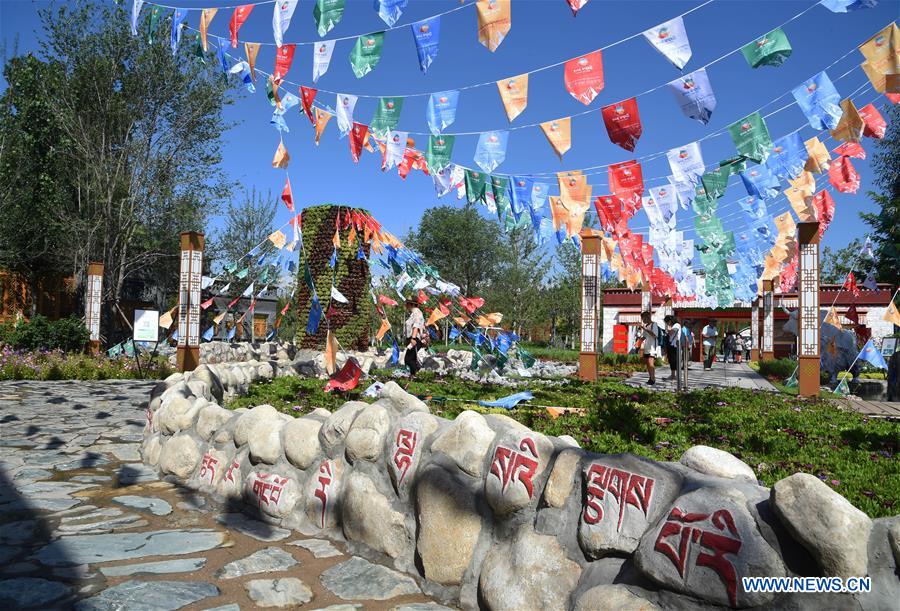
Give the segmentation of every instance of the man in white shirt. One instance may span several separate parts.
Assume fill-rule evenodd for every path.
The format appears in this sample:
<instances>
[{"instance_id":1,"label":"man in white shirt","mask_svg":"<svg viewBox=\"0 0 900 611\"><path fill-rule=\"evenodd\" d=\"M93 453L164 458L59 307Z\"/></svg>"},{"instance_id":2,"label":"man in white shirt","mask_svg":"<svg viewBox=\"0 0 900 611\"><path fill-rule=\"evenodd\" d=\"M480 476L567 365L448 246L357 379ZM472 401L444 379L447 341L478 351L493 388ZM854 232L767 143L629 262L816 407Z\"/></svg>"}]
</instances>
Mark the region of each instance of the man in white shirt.
<instances>
[{"instance_id":1,"label":"man in white shirt","mask_svg":"<svg viewBox=\"0 0 900 611\"><path fill-rule=\"evenodd\" d=\"M718 333L715 320L711 320L708 324L704 326L701 332L704 352L706 350L706 358L704 364L704 370L711 370L713 361L715 356L717 339Z\"/></svg>"},{"instance_id":2,"label":"man in white shirt","mask_svg":"<svg viewBox=\"0 0 900 611\"><path fill-rule=\"evenodd\" d=\"M649 377L647 382L650 386L655 384L655 357L657 353L658 341L658 327L656 323L652 321L650 312L642 312L641 317L642 344L640 350L642 357L645 362Z\"/></svg>"}]
</instances>

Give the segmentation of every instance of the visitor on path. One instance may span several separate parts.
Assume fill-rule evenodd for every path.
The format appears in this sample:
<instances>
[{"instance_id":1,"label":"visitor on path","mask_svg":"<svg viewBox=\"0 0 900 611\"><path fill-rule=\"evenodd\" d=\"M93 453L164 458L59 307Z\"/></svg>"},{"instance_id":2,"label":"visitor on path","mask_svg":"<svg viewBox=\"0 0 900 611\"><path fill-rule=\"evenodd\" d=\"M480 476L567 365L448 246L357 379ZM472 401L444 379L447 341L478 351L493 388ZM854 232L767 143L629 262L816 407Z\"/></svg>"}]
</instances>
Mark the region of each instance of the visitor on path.
<instances>
[{"instance_id":1,"label":"visitor on path","mask_svg":"<svg viewBox=\"0 0 900 611\"><path fill-rule=\"evenodd\" d=\"M735 363L741 363L743 359L744 349L744 341L742 337L737 334L734 338L734 359Z\"/></svg>"},{"instance_id":2,"label":"visitor on path","mask_svg":"<svg viewBox=\"0 0 900 611\"><path fill-rule=\"evenodd\" d=\"M681 336L681 331L682 327L677 321L675 315L668 315L663 319L667 330L666 354L671 373L668 379L675 379L678 362L678 342Z\"/></svg>"},{"instance_id":3,"label":"visitor on path","mask_svg":"<svg viewBox=\"0 0 900 611\"><path fill-rule=\"evenodd\" d=\"M407 344L404 356L404 363L409 369L411 376L415 376L420 368L417 354L418 350L424 347L427 335L424 316L416 301L414 300L406 300L405 306L408 313L408 317L404 325L405 336L407 339Z\"/></svg>"},{"instance_id":4,"label":"visitor on path","mask_svg":"<svg viewBox=\"0 0 900 611\"><path fill-rule=\"evenodd\" d=\"M650 385L655 385L655 357L658 351L658 339L659 328L657 324L652 321L650 312L642 312L641 319L642 340L640 350L642 357L645 362L649 378L647 383Z\"/></svg>"},{"instance_id":5,"label":"visitor on path","mask_svg":"<svg viewBox=\"0 0 900 611\"><path fill-rule=\"evenodd\" d=\"M723 341L723 361L728 364L730 357L733 362L735 344L735 339L734 335L732 331L728 331Z\"/></svg>"},{"instance_id":6,"label":"visitor on path","mask_svg":"<svg viewBox=\"0 0 900 611\"><path fill-rule=\"evenodd\" d=\"M708 371L712 369L712 364L715 357L718 333L715 320L711 320L708 324L704 326L701 332L703 349L705 352L704 370Z\"/></svg>"},{"instance_id":7,"label":"visitor on path","mask_svg":"<svg viewBox=\"0 0 900 611\"><path fill-rule=\"evenodd\" d=\"M744 360L750 362L751 350L751 338L747 338L743 340L744 346Z\"/></svg>"}]
</instances>

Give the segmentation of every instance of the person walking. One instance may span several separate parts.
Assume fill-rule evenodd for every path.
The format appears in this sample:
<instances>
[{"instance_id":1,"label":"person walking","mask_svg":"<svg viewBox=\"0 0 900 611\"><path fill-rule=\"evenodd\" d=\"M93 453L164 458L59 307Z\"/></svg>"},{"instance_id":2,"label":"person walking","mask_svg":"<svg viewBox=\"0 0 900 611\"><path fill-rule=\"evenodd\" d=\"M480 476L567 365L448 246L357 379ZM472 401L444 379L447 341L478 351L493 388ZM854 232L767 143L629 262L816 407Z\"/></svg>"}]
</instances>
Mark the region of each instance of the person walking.
<instances>
[{"instance_id":1,"label":"person walking","mask_svg":"<svg viewBox=\"0 0 900 611\"><path fill-rule=\"evenodd\" d=\"M642 358L645 362L648 374L648 385L655 385L655 357L658 351L658 338L659 328L657 324L652 321L650 312L643 312L641 315L641 325L642 337L641 350Z\"/></svg>"},{"instance_id":2,"label":"person walking","mask_svg":"<svg viewBox=\"0 0 900 611\"><path fill-rule=\"evenodd\" d=\"M712 369L712 364L714 360L717 342L718 331L716 327L716 320L711 320L708 324L703 327L701 332L703 348L705 352L704 370L708 371Z\"/></svg>"},{"instance_id":3,"label":"person walking","mask_svg":"<svg viewBox=\"0 0 900 611\"><path fill-rule=\"evenodd\" d=\"M675 379L678 363L678 345L681 335L681 326L674 315L668 315L663 319L667 330L666 336L667 340L666 345L666 354L671 373L668 379Z\"/></svg>"},{"instance_id":4,"label":"person walking","mask_svg":"<svg viewBox=\"0 0 900 611\"><path fill-rule=\"evenodd\" d=\"M728 364L730 357L733 361L734 351L734 336L732 331L727 331L725 337L723 341L723 359L724 363Z\"/></svg>"},{"instance_id":5,"label":"person walking","mask_svg":"<svg viewBox=\"0 0 900 611\"><path fill-rule=\"evenodd\" d=\"M740 335L736 335L734 339L734 357L735 363L741 363L743 359L744 349L744 340Z\"/></svg>"},{"instance_id":6,"label":"person walking","mask_svg":"<svg viewBox=\"0 0 900 611\"><path fill-rule=\"evenodd\" d=\"M404 363L409 369L411 376L415 376L420 368L417 354L419 349L425 347L425 337L427 337L424 315L415 300L406 300L405 305L408 317L404 324L404 330L407 341L406 350L404 356Z\"/></svg>"}]
</instances>

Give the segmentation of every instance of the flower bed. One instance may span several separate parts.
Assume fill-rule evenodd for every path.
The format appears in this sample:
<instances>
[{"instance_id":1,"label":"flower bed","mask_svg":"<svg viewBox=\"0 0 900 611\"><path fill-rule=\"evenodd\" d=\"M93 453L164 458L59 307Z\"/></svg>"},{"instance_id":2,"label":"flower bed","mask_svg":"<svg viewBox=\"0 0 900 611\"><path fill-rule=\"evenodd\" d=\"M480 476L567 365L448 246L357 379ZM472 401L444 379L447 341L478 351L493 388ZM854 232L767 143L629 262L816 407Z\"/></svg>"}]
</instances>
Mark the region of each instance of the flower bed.
<instances>
[{"instance_id":1,"label":"flower bed","mask_svg":"<svg viewBox=\"0 0 900 611\"><path fill-rule=\"evenodd\" d=\"M72 379L83 380L132 379L140 377L137 365L133 359L127 358L111 359L104 355L92 355L77 353L67 353L60 350L42 351L15 350L5 344L0 346L0 380L65 380ZM142 361L141 368L144 378L163 379L174 371L165 361L164 357L158 357L149 362Z\"/></svg>"}]
</instances>

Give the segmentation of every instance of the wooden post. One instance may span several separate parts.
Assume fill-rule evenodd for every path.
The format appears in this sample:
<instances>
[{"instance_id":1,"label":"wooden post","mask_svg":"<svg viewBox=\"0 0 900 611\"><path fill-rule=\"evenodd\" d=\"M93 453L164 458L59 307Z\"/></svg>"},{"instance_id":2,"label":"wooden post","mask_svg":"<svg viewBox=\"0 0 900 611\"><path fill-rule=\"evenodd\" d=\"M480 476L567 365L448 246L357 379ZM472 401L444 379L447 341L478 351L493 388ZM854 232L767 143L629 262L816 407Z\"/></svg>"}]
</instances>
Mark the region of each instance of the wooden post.
<instances>
[{"instance_id":1,"label":"wooden post","mask_svg":"<svg viewBox=\"0 0 900 611\"><path fill-rule=\"evenodd\" d=\"M774 359L774 286L775 280L763 280L763 319L761 349L761 360L765 361Z\"/></svg>"},{"instance_id":2,"label":"wooden post","mask_svg":"<svg viewBox=\"0 0 900 611\"><path fill-rule=\"evenodd\" d=\"M750 361L757 362L760 358L760 319L761 309L760 307L761 301L758 296L753 301L750 308L751 318L751 327L750 340L751 344L750 355Z\"/></svg>"},{"instance_id":3,"label":"wooden post","mask_svg":"<svg viewBox=\"0 0 900 611\"><path fill-rule=\"evenodd\" d=\"M200 363L200 302L203 259L203 252L205 245L205 235L197 232L182 232L180 236L181 254L178 318L177 368L182 372L195 370Z\"/></svg>"},{"instance_id":4,"label":"wooden post","mask_svg":"<svg viewBox=\"0 0 900 611\"><path fill-rule=\"evenodd\" d=\"M598 356L599 348L598 344L602 335L599 328L599 284L601 245L600 235L590 230L586 230L580 233L582 248L582 296L581 319L581 341L579 359L579 376L581 380L594 381L598 376Z\"/></svg>"},{"instance_id":5,"label":"wooden post","mask_svg":"<svg viewBox=\"0 0 900 611\"><path fill-rule=\"evenodd\" d=\"M104 272L104 264L99 262L91 262L88 266L87 287L85 305L85 322L90 334L89 341L90 349L93 354L98 354L100 350L100 329L102 294L102 284Z\"/></svg>"},{"instance_id":6,"label":"wooden post","mask_svg":"<svg viewBox=\"0 0 900 611\"><path fill-rule=\"evenodd\" d=\"M818 396L820 387L820 340L819 285L819 245L820 239L818 222L803 222L797 224L799 245L798 286L798 394L805 397Z\"/></svg>"}]
</instances>

